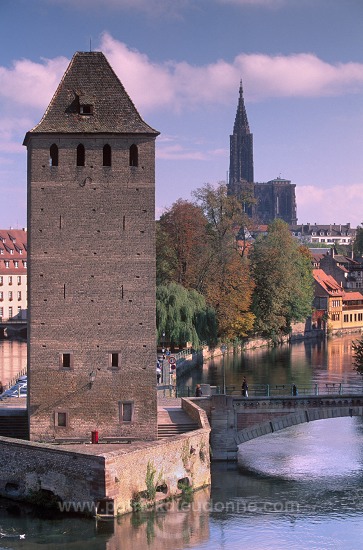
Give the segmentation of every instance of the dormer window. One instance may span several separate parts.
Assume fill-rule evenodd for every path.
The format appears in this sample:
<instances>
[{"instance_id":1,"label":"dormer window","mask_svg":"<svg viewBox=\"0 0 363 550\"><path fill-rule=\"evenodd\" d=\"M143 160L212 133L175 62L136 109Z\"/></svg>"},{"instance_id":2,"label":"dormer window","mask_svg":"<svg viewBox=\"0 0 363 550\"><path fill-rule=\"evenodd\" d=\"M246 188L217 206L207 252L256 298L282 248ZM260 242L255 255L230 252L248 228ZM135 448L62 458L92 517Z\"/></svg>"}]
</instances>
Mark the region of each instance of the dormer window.
<instances>
[{"instance_id":1,"label":"dormer window","mask_svg":"<svg viewBox=\"0 0 363 550\"><path fill-rule=\"evenodd\" d=\"M89 104L83 104L85 105L80 105L80 114L83 115L93 115L93 105Z\"/></svg>"}]
</instances>

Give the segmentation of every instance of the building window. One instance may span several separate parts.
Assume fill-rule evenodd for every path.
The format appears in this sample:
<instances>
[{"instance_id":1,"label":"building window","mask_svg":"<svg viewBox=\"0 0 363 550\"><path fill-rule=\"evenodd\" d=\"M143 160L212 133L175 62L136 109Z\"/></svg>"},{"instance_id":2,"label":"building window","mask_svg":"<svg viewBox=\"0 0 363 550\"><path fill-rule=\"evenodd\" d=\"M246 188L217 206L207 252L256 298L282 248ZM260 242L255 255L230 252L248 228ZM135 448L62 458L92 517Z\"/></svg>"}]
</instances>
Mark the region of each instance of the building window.
<instances>
[{"instance_id":1,"label":"building window","mask_svg":"<svg viewBox=\"0 0 363 550\"><path fill-rule=\"evenodd\" d=\"M19 302L21 299L21 291L18 291L17 294L17 298Z\"/></svg>"},{"instance_id":2,"label":"building window","mask_svg":"<svg viewBox=\"0 0 363 550\"><path fill-rule=\"evenodd\" d=\"M7 260L5 260L5 268L9 268L9 261Z\"/></svg>"},{"instance_id":3,"label":"building window","mask_svg":"<svg viewBox=\"0 0 363 550\"><path fill-rule=\"evenodd\" d=\"M3 318L3 307L0 307L0 318Z\"/></svg>"},{"instance_id":4,"label":"building window","mask_svg":"<svg viewBox=\"0 0 363 550\"><path fill-rule=\"evenodd\" d=\"M58 147L56 144L52 144L50 148L50 152L49 165L53 167L58 166Z\"/></svg>"},{"instance_id":5,"label":"building window","mask_svg":"<svg viewBox=\"0 0 363 550\"><path fill-rule=\"evenodd\" d=\"M112 369L120 368L121 366L121 353L119 352L110 352L109 355L108 364L109 368L114 368Z\"/></svg>"},{"instance_id":6,"label":"building window","mask_svg":"<svg viewBox=\"0 0 363 550\"><path fill-rule=\"evenodd\" d=\"M21 318L21 306L18 306L17 310L18 308L18 315L17 313L18 318Z\"/></svg>"},{"instance_id":7,"label":"building window","mask_svg":"<svg viewBox=\"0 0 363 550\"><path fill-rule=\"evenodd\" d=\"M9 276L8 279L8 284L11 286L13 282L12 280L12 276Z\"/></svg>"},{"instance_id":8,"label":"building window","mask_svg":"<svg viewBox=\"0 0 363 550\"><path fill-rule=\"evenodd\" d=\"M0 276L0 285L3 285L3 276Z\"/></svg>"},{"instance_id":9,"label":"building window","mask_svg":"<svg viewBox=\"0 0 363 550\"><path fill-rule=\"evenodd\" d=\"M83 144L79 144L77 147L77 166L85 166L85 148Z\"/></svg>"},{"instance_id":10,"label":"building window","mask_svg":"<svg viewBox=\"0 0 363 550\"><path fill-rule=\"evenodd\" d=\"M9 307L9 318L10 320L13 316L13 307Z\"/></svg>"},{"instance_id":11,"label":"building window","mask_svg":"<svg viewBox=\"0 0 363 550\"><path fill-rule=\"evenodd\" d=\"M8 292L8 297L9 301L12 301L13 299L13 292L11 291Z\"/></svg>"},{"instance_id":12,"label":"building window","mask_svg":"<svg viewBox=\"0 0 363 550\"><path fill-rule=\"evenodd\" d=\"M55 414L55 426L58 427L67 427L68 425L68 413L64 411L56 411Z\"/></svg>"},{"instance_id":13,"label":"building window","mask_svg":"<svg viewBox=\"0 0 363 550\"><path fill-rule=\"evenodd\" d=\"M119 402L119 406L120 422L123 423L129 423L133 421L134 409L134 403L131 401L121 401L123 402Z\"/></svg>"},{"instance_id":14,"label":"building window","mask_svg":"<svg viewBox=\"0 0 363 550\"><path fill-rule=\"evenodd\" d=\"M129 154L129 165L135 167L139 166L138 165L138 147L134 144L133 143L130 147Z\"/></svg>"},{"instance_id":15,"label":"building window","mask_svg":"<svg viewBox=\"0 0 363 550\"><path fill-rule=\"evenodd\" d=\"M23 261L23 264L24 268L27 268L27 261Z\"/></svg>"},{"instance_id":16,"label":"building window","mask_svg":"<svg viewBox=\"0 0 363 550\"><path fill-rule=\"evenodd\" d=\"M21 276L17 276L17 284L20 285L21 285Z\"/></svg>"},{"instance_id":17,"label":"building window","mask_svg":"<svg viewBox=\"0 0 363 550\"><path fill-rule=\"evenodd\" d=\"M61 369L71 369L73 366L73 354L69 352L65 352L67 353L61 353L59 357L59 365Z\"/></svg>"},{"instance_id":18,"label":"building window","mask_svg":"<svg viewBox=\"0 0 363 550\"><path fill-rule=\"evenodd\" d=\"M0 300L3 301L3 291L0 291Z\"/></svg>"},{"instance_id":19,"label":"building window","mask_svg":"<svg viewBox=\"0 0 363 550\"><path fill-rule=\"evenodd\" d=\"M105 144L103 148L103 166L111 166L112 156L111 147L109 144Z\"/></svg>"},{"instance_id":20,"label":"building window","mask_svg":"<svg viewBox=\"0 0 363 550\"><path fill-rule=\"evenodd\" d=\"M14 268L18 268L19 267L18 263L19 262L14 260Z\"/></svg>"}]
</instances>

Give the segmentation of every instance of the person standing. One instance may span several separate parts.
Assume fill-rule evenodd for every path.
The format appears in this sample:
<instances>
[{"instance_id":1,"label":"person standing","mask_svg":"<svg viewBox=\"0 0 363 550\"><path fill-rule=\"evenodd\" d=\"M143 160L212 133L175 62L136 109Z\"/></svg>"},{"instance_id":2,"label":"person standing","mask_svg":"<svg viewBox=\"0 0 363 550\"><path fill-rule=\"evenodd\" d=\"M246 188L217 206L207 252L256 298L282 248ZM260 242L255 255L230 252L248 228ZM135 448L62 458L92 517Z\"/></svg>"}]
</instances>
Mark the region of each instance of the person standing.
<instances>
[{"instance_id":1,"label":"person standing","mask_svg":"<svg viewBox=\"0 0 363 550\"><path fill-rule=\"evenodd\" d=\"M243 377L242 388L242 396L244 397L248 397L248 386L247 381L245 376Z\"/></svg>"},{"instance_id":2,"label":"person standing","mask_svg":"<svg viewBox=\"0 0 363 550\"><path fill-rule=\"evenodd\" d=\"M202 396L202 392L200 384L197 384L195 394L196 397L200 397Z\"/></svg>"}]
</instances>

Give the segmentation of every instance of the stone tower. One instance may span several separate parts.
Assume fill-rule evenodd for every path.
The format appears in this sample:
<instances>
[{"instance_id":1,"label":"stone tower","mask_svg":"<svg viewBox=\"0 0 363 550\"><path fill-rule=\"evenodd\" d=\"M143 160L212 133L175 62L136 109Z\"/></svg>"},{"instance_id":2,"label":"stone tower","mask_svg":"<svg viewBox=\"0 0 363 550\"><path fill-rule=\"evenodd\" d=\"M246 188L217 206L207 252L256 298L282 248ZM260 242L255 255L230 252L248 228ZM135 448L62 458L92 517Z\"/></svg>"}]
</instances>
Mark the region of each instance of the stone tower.
<instances>
[{"instance_id":1,"label":"stone tower","mask_svg":"<svg viewBox=\"0 0 363 550\"><path fill-rule=\"evenodd\" d=\"M278 217L290 224L297 224L296 211L295 186L288 180L276 178L268 182L260 183L254 181L253 144L253 135L250 131L243 95L242 80L240 83L238 105L233 129L233 133L230 137L230 163L228 189L228 194L235 196L243 203L245 212L258 223L267 224Z\"/></svg>"},{"instance_id":2,"label":"stone tower","mask_svg":"<svg viewBox=\"0 0 363 550\"><path fill-rule=\"evenodd\" d=\"M126 436L154 440L157 436L157 411L155 361L156 339L155 314L155 142L158 132L144 122L104 55L99 52L77 52L72 59L41 121L24 136L28 155L29 322L28 350L30 439L48 441L59 438L80 437L89 438L92 431L98 431L100 436Z\"/></svg>"}]
</instances>

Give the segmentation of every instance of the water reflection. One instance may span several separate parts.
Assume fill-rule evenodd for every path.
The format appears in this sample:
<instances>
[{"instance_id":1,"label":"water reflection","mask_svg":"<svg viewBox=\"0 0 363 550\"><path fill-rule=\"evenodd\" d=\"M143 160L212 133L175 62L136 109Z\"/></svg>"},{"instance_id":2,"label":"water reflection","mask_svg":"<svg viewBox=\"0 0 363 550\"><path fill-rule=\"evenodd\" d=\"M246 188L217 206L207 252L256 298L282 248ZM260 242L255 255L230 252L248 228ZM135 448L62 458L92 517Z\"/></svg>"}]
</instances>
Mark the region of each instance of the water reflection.
<instances>
[{"instance_id":1,"label":"water reflection","mask_svg":"<svg viewBox=\"0 0 363 550\"><path fill-rule=\"evenodd\" d=\"M27 342L24 340L0 340L0 381L2 381L3 385L8 384L10 380L14 378L22 371L26 368L27 362Z\"/></svg>"},{"instance_id":2,"label":"water reflection","mask_svg":"<svg viewBox=\"0 0 363 550\"><path fill-rule=\"evenodd\" d=\"M240 353L230 353L225 356L226 384L230 386L241 387L243 376L247 376L249 384L290 385L294 383L302 386L311 384L328 383L361 384L363 379L354 371L352 364L352 340L356 340L360 335L347 335L343 337L302 342L271 348L261 348ZM222 387L222 357L217 357L195 370L190 374L180 378L178 382L179 391L184 391L188 386L193 389L197 383L207 383Z\"/></svg>"}]
</instances>

